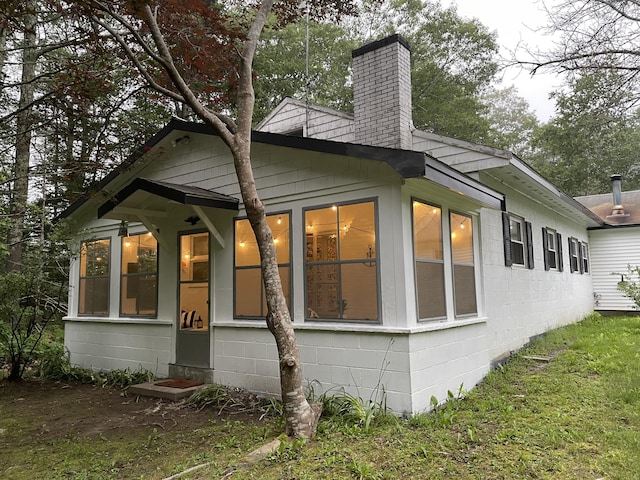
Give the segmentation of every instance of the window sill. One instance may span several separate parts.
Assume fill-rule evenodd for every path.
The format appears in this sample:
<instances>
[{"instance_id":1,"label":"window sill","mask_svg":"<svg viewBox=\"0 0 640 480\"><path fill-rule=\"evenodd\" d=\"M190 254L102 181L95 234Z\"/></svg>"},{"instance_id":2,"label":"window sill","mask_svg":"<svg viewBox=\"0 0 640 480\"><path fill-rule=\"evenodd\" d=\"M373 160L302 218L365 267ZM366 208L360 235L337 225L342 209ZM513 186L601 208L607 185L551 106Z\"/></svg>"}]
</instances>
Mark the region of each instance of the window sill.
<instances>
[{"instance_id":1,"label":"window sill","mask_svg":"<svg viewBox=\"0 0 640 480\"><path fill-rule=\"evenodd\" d=\"M173 321L163 319L143 317L98 317L92 316L72 317L66 316L68 317L63 317L63 321L69 322L88 323L103 323L126 324L160 325L173 325Z\"/></svg>"},{"instance_id":2,"label":"window sill","mask_svg":"<svg viewBox=\"0 0 640 480\"><path fill-rule=\"evenodd\" d=\"M412 327L405 328L389 327L383 325L375 324L335 323L318 322L292 323L295 330L333 331L338 332L351 332L401 334L409 334L443 330L487 323L487 317L475 317L466 319L454 320L431 321ZM229 321L215 322L210 328L222 327L235 328L267 328L265 320L245 321Z\"/></svg>"}]
</instances>

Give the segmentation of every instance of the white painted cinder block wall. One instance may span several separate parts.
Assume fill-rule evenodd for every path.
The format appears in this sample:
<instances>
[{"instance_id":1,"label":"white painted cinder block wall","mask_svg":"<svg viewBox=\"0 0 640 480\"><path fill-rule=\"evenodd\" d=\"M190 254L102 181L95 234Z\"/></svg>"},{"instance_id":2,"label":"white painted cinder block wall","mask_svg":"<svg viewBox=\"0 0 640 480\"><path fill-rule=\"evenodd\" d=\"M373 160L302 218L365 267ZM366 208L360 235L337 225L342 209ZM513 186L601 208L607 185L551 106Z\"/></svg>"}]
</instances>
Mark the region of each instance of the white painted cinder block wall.
<instances>
[{"instance_id":1,"label":"white painted cinder block wall","mask_svg":"<svg viewBox=\"0 0 640 480\"><path fill-rule=\"evenodd\" d=\"M568 237L575 237L582 241L588 241L586 228L540 204L535 200L524 196L502 185L500 189L507 193L507 205L509 213L517 215L532 223L535 268L531 270L519 266L505 267L502 239L502 228L500 212L485 209L482 213L482 243L486 313L489 320L487 333L491 359L495 361L526 344L530 338L541 334L550 329L574 322L593 311L593 286L591 274L571 273L568 261ZM545 271L542 246L542 227L553 228L562 235L564 271ZM490 187L492 181L486 180Z\"/></svg>"}]
</instances>

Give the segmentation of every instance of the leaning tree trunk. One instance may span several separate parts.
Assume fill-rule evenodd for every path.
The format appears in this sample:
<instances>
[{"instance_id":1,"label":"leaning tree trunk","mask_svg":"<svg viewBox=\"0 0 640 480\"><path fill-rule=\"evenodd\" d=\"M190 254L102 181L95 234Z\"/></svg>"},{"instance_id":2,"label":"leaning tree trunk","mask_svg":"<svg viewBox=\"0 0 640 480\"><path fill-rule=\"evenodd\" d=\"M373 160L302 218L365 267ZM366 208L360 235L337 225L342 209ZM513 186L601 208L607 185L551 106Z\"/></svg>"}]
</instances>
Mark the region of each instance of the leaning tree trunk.
<instances>
[{"instance_id":1,"label":"leaning tree trunk","mask_svg":"<svg viewBox=\"0 0 640 480\"><path fill-rule=\"evenodd\" d=\"M250 141L234 152L234 162L243 200L248 218L254 232L260 253L262 276L265 290L268 313L266 319L267 325L275 340L278 352L281 391L285 420L285 433L289 436L300 438L311 438L315 434L319 417L321 413L321 404L309 404L304 393L304 382L298 345L280 278L275 247L271 230L267 222L264 206L258 195L250 162Z\"/></svg>"},{"instance_id":2,"label":"leaning tree trunk","mask_svg":"<svg viewBox=\"0 0 640 480\"><path fill-rule=\"evenodd\" d=\"M6 262L7 271L19 271L22 263L23 239L28 197L29 167L33 121L33 104L37 54L36 49L36 19L34 2L27 0L24 18L24 34L22 58L22 71L20 91L19 106L16 122L15 158L13 169L13 182L10 211L10 224L7 240L9 252Z\"/></svg>"}]
</instances>

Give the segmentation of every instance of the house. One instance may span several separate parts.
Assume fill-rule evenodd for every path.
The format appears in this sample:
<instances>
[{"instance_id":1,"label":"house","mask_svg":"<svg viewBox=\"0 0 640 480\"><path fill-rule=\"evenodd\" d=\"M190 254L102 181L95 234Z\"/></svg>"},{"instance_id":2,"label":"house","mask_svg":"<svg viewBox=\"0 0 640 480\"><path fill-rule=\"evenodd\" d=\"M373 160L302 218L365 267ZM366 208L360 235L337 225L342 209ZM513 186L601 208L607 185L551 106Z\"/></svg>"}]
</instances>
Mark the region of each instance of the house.
<instances>
[{"instance_id":1,"label":"house","mask_svg":"<svg viewBox=\"0 0 640 480\"><path fill-rule=\"evenodd\" d=\"M411 123L410 48L397 34L353 51L354 115L350 115L286 98L254 131L252 157L255 179L273 231L283 284L300 346L305 378L319 391L338 387L365 399L386 396L387 405L396 412L414 413L429 409L431 396L444 400L448 390L473 387L498 362L542 332L575 321L594 310L588 229L604 226L601 217L566 195L509 152L416 130ZM63 214L77 227L80 255L71 262L69 310L65 320L65 342L73 364L99 369L146 368L160 376L195 378L273 395L280 393L276 347L264 321L265 311L257 249L240 197L231 156L222 141L205 125L175 119Z\"/></svg>"},{"instance_id":2,"label":"house","mask_svg":"<svg viewBox=\"0 0 640 480\"><path fill-rule=\"evenodd\" d=\"M576 197L576 200L597 214L602 219L602 224L589 230L590 248L590 255L593 265L591 274L593 282L595 309L603 314L628 313L636 310L636 305L619 291L617 286L622 274L626 274L629 265L636 266L640 265L640 190L622 192L622 177L614 174L611 178L613 193Z\"/></svg>"}]
</instances>

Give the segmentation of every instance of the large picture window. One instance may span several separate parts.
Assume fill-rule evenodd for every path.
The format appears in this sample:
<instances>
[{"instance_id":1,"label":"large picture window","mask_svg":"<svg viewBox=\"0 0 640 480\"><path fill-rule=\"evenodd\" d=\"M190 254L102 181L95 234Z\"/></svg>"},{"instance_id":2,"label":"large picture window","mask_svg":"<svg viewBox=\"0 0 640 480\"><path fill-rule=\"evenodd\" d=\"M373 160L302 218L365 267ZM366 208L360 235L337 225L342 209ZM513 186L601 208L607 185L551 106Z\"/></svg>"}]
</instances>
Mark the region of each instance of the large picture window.
<instances>
[{"instance_id":1,"label":"large picture window","mask_svg":"<svg viewBox=\"0 0 640 480\"><path fill-rule=\"evenodd\" d=\"M334 205L326 208L310 209L305 211L305 261L306 283L306 318L333 319L344 319L358 321L375 321L379 319L378 304L378 276L375 209L375 203L371 201L354 204Z\"/></svg>"},{"instance_id":2,"label":"large picture window","mask_svg":"<svg viewBox=\"0 0 640 480\"><path fill-rule=\"evenodd\" d=\"M109 312L110 262L110 239L99 240L82 242L81 246L80 261L80 276L78 313L81 314L106 316Z\"/></svg>"},{"instance_id":3,"label":"large picture window","mask_svg":"<svg viewBox=\"0 0 640 480\"><path fill-rule=\"evenodd\" d=\"M157 286L158 254L157 242L151 233L122 237L121 285L120 298L120 314L124 316L157 316Z\"/></svg>"},{"instance_id":4,"label":"large picture window","mask_svg":"<svg viewBox=\"0 0 640 480\"><path fill-rule=\"evenodd\" d=\"M453 271L455 315L462 316L476 314L477 310L475 278L475 264L473 246L473 226L471 217L457 213L450 212L450 229Z\"/></svg>"},{"instance_id":5,"label":"large picture window","mask_svg":"<svg viewBox=\"0 0 640 480\"><path fill-rule=\"evenodd\" d=\"M446 311L445 288L441 209L418 201L413 201L413 210L414 247L417 303L419 319L428 319L446 317Z\"/></svg>"},{"instance_id":6,"label":"large picture window","mask_svg":"<svg viewBox=\"0 0 640 480\"><path fill-rule=\"evenodd\" d=\"M235 317L262 318L266 316L267 312L266 298L262 281L259 251L251 225L247 219L240 219L235 221ZM282 285L289 309L291 309L291 287L290 232L290 215L286 213L267 215L267 221L272 231Z\"/></svg>"}]
</instances>

